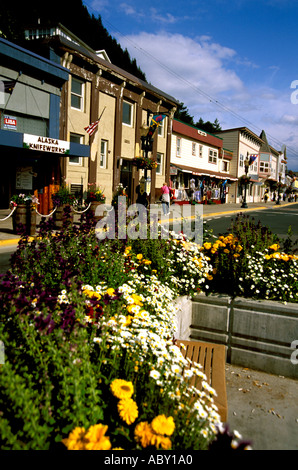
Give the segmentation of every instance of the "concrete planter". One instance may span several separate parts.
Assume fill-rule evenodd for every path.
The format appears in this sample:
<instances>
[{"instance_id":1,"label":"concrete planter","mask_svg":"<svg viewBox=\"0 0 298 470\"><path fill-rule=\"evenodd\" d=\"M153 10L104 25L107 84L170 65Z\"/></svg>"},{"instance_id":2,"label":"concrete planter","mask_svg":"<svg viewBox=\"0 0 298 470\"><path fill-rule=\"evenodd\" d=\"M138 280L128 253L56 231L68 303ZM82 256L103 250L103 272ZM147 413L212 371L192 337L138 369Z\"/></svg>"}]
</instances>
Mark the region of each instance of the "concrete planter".
<instances>
[{"instance_id":1,"label":"concrete planter","mask_svg":"<svg viewBox=\"0 0 298 470\"><path fill-rule=\"evenodd\" d=\"M273 301L259 301L241 298L232 299L223 295L213 295L207 296L200 294L193 299L191 308L192 312L192 318L189 338L223 344L227 345L227 362L246 367L292 378L298 378L298 365L293 358L297 359L297 355L291 346L294 341L298 341L298 304L285 304ZM178 321L181 331L187 332L187 327L182 325L189 322L189 313L187 313L185 320L182 312L182 317Z\"/></svg>"}]
</instances>

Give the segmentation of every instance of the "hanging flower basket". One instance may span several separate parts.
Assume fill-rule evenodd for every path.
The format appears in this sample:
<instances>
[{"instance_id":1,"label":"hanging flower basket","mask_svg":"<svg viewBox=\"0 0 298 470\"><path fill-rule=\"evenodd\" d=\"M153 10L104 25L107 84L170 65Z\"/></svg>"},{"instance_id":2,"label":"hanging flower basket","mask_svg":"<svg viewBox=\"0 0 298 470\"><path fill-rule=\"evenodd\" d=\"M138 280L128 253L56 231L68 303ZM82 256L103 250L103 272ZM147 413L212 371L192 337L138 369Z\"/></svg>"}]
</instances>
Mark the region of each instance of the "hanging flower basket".
<instances>
[{"instance_id":1,"label":"hanging flower basket","mask_svg":"<svg viewBox=\"0 0 298 470\"><path fill-rule=\"evenodd\" d=\"M157 162L153 158L145 157L136 157L132 160L132 164L138 168L136 169L146 169L151 170L156 168L157 166Z\"/></svg>"},{"instance_id":2,"label":"hanging flower basket","mask_svg":"<svg viewBox=\"0 0 298 470\"><path fill-rule=\"evenodd\" d=\"M251 177L244 175L240 177L239 180L240 185L242 185L249 184L251 179Z\"/></svg>"}]
</instances>

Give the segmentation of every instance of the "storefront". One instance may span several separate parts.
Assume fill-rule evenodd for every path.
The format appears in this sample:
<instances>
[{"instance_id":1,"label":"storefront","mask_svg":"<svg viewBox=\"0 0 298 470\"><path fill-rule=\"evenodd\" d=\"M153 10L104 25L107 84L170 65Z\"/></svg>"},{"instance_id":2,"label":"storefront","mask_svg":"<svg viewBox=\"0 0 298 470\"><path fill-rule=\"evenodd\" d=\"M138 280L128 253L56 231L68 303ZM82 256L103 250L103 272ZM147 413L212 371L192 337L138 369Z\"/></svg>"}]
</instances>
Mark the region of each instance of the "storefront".
<instances>
[{"instance_id":1,"label":"storefront","mask_svg":"<svg viewBox=\"0 0 298 470\"><path fill-rule=\"evenodd\" d=\"M42 213L47 214L52 207L51 200L51 194L61 181L63 165L63 159L69 157L84 157L88 158L90 155L90 147L61 140L30 134L26 134L0 129L0 138L1 169L0 178L0 208L9 208L10 199L13 194L23 193L34 194L38 197L40 203L39 210Z\"/></svg>"},{"instance_id":2,"label":"storefront","mask_svg":"<svg viewBox=\"0 0 298 470\"><path fill-rule=\"evenodd\" d=\"M180 165L171 164L170 172L171 176L171 184L173 200L178 202L183 201L202 203L215 203L220 204L230 202L228 197L231 185L237 181L237 178L235 178L226 173L214 172L207 170L201 170Z\"/></svg>"}]
</instances>

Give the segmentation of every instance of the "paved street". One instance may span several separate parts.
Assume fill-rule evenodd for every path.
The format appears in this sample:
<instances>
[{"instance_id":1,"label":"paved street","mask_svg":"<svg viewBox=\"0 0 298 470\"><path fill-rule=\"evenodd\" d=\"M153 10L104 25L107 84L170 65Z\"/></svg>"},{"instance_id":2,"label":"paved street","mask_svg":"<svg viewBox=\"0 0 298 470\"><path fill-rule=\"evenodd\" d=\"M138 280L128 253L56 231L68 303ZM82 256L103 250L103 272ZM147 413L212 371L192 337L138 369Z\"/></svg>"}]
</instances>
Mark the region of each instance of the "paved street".
<instances>
[{"instance_id":1,"label":"paved street","mask_svg":"<svg viewBox=\"0 0 298 470\"><path fill-rule=\"evenodd\" d=\"M247 213L257 221L259 220L281 238L285 237L289 226L291 225L293 232L293 240L298 239L298 203L283 203L279 206L272 202L265 203L254 203L248 204L248 209L242 209L240 204L207 205L203 206L184 206L172 205L170 214L167 219L161 215L161 222L169 220L169 227L171 230L176 220L177 226L183 228L183 222L180 223L180 217L186 215L185 219L190 218L191 213L195 218L195 211L202 216L208 227L211 228L216 236L227 231L231 224L231 219L240 213ZM12 226L12 217L2 221L11 211L3 209L0 212L0 272L5 272L9 265L10 254L15 251L18 241L17 235L13 233ZM37 226L41 218L37 215Z\"/></svg>"},{"instance_id":2,"label":"paved street","mask_svg":"<svg viewBox=\"0 0 298 470\"><path fill-rule=\"evenodd\" d=\"M293 233L293 240L298 238L298 204L289 205L277 207L271 206L266 210L255 210L251 212L246 212L250 217L254 218L255 222L261 221L261 224L270 228L272 232L282 239L287 236L288 229L290 225ZM222 214L224 215L208 216L205 219L209 228L212 228L215 235L218 235L229 230L232 219L235 219L235 214Z\"/></svg>"}]
</instances>

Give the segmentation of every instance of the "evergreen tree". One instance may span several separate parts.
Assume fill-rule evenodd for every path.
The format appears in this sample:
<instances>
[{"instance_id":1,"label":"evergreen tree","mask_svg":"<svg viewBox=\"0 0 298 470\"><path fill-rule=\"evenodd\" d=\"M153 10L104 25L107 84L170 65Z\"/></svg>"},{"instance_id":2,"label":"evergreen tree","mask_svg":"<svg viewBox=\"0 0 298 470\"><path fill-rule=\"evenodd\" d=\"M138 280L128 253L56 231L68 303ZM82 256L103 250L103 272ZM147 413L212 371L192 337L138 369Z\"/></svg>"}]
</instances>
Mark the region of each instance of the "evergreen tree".
<instances>
[{"instance_id":1,"label":"evergreen tree","mask_svg":"<svg viewBox=\"0 0 298 470\"><path fill-rule=\"evenodd\" d=\"M98 50L105 49L112 63L143 80L146 80L146 76L137 65L136 60L132 60L127 50L123 51L116 39L111 36L103 25L100 14L97 19L94 15L90 15L86 6L83 5L82 0L51 0L50 4L47 9L40 0L27 0L16 5L12 2L6 2L2 1L0 4L0 36L12 42L28 48L29 44L24 37L24 29L37 28L39 23L41 27L57 25L59 22L63 25L93 49Z\"/></svg>"}]
</instances>

